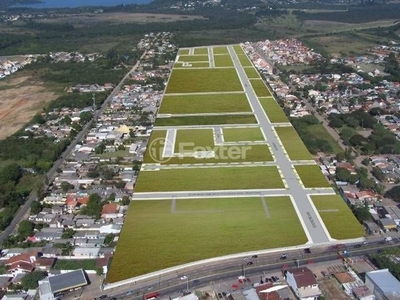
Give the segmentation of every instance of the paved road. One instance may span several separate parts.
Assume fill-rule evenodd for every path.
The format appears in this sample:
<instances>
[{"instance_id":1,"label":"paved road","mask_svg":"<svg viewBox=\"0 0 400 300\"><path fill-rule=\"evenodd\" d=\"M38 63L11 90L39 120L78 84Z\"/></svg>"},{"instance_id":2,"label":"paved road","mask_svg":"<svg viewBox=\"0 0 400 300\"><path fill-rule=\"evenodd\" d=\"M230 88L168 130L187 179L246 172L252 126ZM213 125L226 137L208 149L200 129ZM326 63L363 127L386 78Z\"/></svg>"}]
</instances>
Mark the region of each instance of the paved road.
<instances>
[{"instance_id":1,"label":"paved road","mask_svg":"<svg viewBox=\"0 0 400 300\"><path fill-rule=\"evenodd\" d=\"M30 194L24 203L15 215L12 221L8 227L0 234L0 244L10 235L15 231L20 221L27 215L31 205L33 201L37 200L37 189L34 189ZM65 158L70 154L77 144L87 134L91 127L91 122L88 122L83 128L77 135L57 161L55 161L52 167L46 175L48 179L48 182L51 182L54 178L57 171L61 166L64 162ZM96 111L93 117L93 120L96 120L107 106L112 99L120 90L123 83L132 71L136 69L138 65L140 60L138 60L134 67L128 72L114 89L103 103L100 109ZM145 51L140 59L142 59L146 53Z\"/></svg>"}]
</instances>

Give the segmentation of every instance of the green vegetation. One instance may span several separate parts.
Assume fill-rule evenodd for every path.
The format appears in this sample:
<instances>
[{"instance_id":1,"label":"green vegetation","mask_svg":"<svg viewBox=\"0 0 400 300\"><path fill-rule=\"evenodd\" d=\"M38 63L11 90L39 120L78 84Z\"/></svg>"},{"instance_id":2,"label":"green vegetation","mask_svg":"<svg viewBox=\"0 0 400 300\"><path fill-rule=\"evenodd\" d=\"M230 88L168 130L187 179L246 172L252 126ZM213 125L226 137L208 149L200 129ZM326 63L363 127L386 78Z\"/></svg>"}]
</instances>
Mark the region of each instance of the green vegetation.
<instances>
[{"instance_id":1,"label":"green vegetation","mask_svg":"<svg viewBox=\"0 0 400 300\"><path fill-rule=\"evenodd\" d=\"M263 97L258 99L266 114L271 123L274 123L289 122L289 121L282 109L273 97Z\"/></svg>"},{"instance_id":2,"label":"green vegetation","mask_svg":"<svg viewBox=\"0 0 400 300\"><path fill-rule=\"evenodd\" d=\"M369 256L373 264L379 268L380 269L384 269L388 268L395 278L396 277L399 281L400 279L400 264L397 263L395 258L399 256L400 254L400 249L397 247L393 247L389 248L383 249L383 251L379 253L370 253Z\"/></svg>"},{"instance_id":3,"label":"green vegetation","mask_svg":"<svg viewBox=\"0 0 400 300\"><path fill-rule=\"evenodd\" d=\"M189 49L179 49L178 54L179 55L189 55Z\"/></svg>"},{"instance_id":4,"label":"green vegetation","mask_svg":"<svg viewBox=\"0 0 400 300\"><path fill-rule=\"evenodd\" d=\"M86 259L78 260L80 259L68 260L62 260L58 259L55 264L54 269L59 270L74 270L81 269L81 268L85 270L95 270L96 268L96 260L94 259Z\"/></svg>"},{"instance_id":5,"label":"green vegetation","mask_svg":"<svg viewBox=\"0 0 400 300\"><path fill-rule=\"evenodd\" d=\"M137 182L135 192L144 192L181 191L220 190L241 189L284 188L282 180L276 167L272 166L261 167L224 167L208 168L186 169L161 169L158 171L141 171L140 175Z\"/></svg>"},{"instance_id":6,"label":"green vegetation","mask_svg":"<svg viewBox=\"0 0 400 300\"><path fill-rule=\"evenodd\" d=\"M271 95L263 80L261 79L250 79L250 82L252 86L257 97L267 97L271 96Z\"/></svg>"},{"instance_id":7,"label":"green vegetation","mask_svg":"<svg viewBox=\"0 0 400 300\"><path fill-rule=\"evenodd\" d=\"M38 287L38 282L46 277L47 273L42 271L34 271L30 273L25 275L22 279L21 281L21 285L24 290L35 289Z\"/></svg>"},{"instance_id":8,"label":"green vegetation","mask_svg":"<svg viewBox=\"0 0 400 300\"><path fill-rule=\"evenodd\" d=\"M187 69L194 68L209 68L209 62L190 62L189 65L185 65L184 67L182 62L178 62L174 64L175 69L176 68L189 68Z\"/></svg>"},{"instance_id":9,"label":"green vegetation","mask_svg":"<svg viewBox=\"0 0 400 300\"><path fill-rule=\"evenodd\" d=\"M195 48L194 50L194 54L197 55L208 54L208 48L204 47L200 47L202 48Z\"/></svg>"},{"instance_id":10,"label":"green vegetation","mask_svg":"<svg viewBox=\"0 0 400 300\"><path fill-rule=\"evenodd\" d=\"M297 172L305 188L313 188L330 187L330 184L322 173L318 165L295 165L296 172Z\"/></svg>"},{"instance_id":11,"label":"green vegetation","mask_svg":"<svg viewBox=\"0 0 400 300\"><path fill-rule=\"evenodd\" d=\"M344 201L341 196L337 195L324 195L318 196L310 196L317 210L329 232L332 238L337 239L348 239L360 237L364 236L365 232L349 208Z\"/></svg>"},{"instance_id":12,"label":"green vegetation","mask_svg":"<svg viewBox=\"0 0 400 300\"><path fill-rule=\"evenodd\" d=\"M215 55L214 58L215 66L218 67L233 67L233 62L230 55Z\"/></svg>"},{"instance_id":13,"label":"green vegetation","mask_svg":"<svg viewBox=\"0 0 400 300\"><path fill-rule=\"evenodd\" d=\"M243 67L253 67L252 63L251 62L247 56L248 55L243 54L239 54L237 55L240 62Z\"/></svg>"},{"instance_id":14,"label":"green vegetation","mask_svg":"<svg viewBox=\"0 0 400 300\"><path fill-rule=\"evenodd\" d=\"M265 140L260 128L256 127L258 128L224 128L223 131L224 141L227 142L251 141L263 141Z\"/></svg>"},{"instance_id":15,"label":"green vegetation","mask_svg":"<svg viewBox=\"0 0 400 300\"><path fill-rule=\"evenodd\" d=\"M259 79L260 77L259 73L258 73L254 67L245 67L243 68L246 74L249 79Z\"/></svg>"},{"instance_id":16,"label":"green vegetation","mask_svg":"<svg viewBox=\"0 0 400 300\"><path fill-rule=\"evenodd\" d=\"M207 92L219 92L242 91L242 87L239 80L235 69L199 69L195 70L173 69L166 92L169 93L184 93Z\"/></svg>"},{"instance_id":17,"label":"green vegetation","mask_svg":"<svg viewBox=\"0 0 400 300\"><path fill-rule=\"evenodd\" d=\"M176 134L175 147L175 153L180 153L179 150L181 149L185 151L182 153L192 152L194 148L199 147L203 148L207 147L211 148L214 146L213 133L213 129L179 129Z\"/></svg>"},{"instance_id":18,"label":"green vegetation","mask_svg":"<svg viewBox=\"0 0 400 300\"><path fill-rule=\"evenodd\" d=\"M160 118L156 118L155 126L169 126L192 125L209 125L232 124L256 124L257 122L253 114L247 114L245 115L231 115L209 116L198 116L182 117Z\"/></svg>"},{"instance_id":19,"label":"green vegetation","mask_svg":"<svg viewBox=\"0 0 400 300\"><path fill-rule=\"evenodd\" d=\"M218 47L213 47L213 54L229 54L229 52L227 48L228 47L222 46L216 46Z\"/></svg>"},{"instance_id":20,"label":"green vegetation","mask_svg":"<svg viewBox=\"0 0 400 300\"><path fill-rule=\"evenodd\" d=\"M233 94L223 94L193 95L171 96L166 94L163 98L159 113L162 114L179 114L202 113L211 113L234 112L251 112L251 108L248 102L246 95L243 93L235 93Z\"/></svg>"},{"instance_id":21,"label":"green vegetation","mask_svg":"<svg viewBox=\"0 0 400 300\"><path fill-rule=\"evenodd\" d=\"M300 138L297 133L291 125L286 127L275 127L275 131L276 131L288 155L291 160L311 160L312 157Z\"/></svg>"},{"instance_id":22,"label":"green vegetation","mask_svg":"<svg viewBox=\"0 0 400 300\"><path fill-rule=\"evenodd\" d=\"M209 59L208 55L180 55L179 58L179 62L208 62L209 60Z\"/></svg>"},{"instance_id":23,"label":"green vegetation","mask_svg":"<svg viewBox=\"0 0 400 300\"><path fill-rule=\"evenodd\" d=\"M245 55L245 54L241 46L239 45L233 45L234 51L235 51L237 55Z\"/></svg>"},{"instance_id":24,"label":"green vegetation","mask_svg":"<svg viewBox=\"0 0 400 300\"><path fill-rule=\"evenodd\" d=\"M260 198L227 198L205 199L177 199L175 213L171 213L172 202L167 200L151 201L133 201L129 209L107 280L109 282L114 282L169 267L198 260L240 252L302 244L306 242L306 238L289 197L265 197L266 204L269 216L267 216ZM158 247L147 247L153 243L157 243ZM218 236L214 235L218 228ZM181 240L191 241L186 243Z\"/></svg>"}]
</instances>

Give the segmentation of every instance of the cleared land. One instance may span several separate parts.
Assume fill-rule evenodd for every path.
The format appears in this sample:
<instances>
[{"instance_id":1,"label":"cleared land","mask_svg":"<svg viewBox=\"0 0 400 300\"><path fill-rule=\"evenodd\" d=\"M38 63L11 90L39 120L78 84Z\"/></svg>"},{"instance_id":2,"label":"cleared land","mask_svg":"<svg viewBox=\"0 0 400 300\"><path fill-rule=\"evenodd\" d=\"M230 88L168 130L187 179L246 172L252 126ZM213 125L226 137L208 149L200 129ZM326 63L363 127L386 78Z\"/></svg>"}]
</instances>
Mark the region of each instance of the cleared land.
<instances>
[{"instance_id":1,"label":"cleared land","mask_svg":"<svg viewBox=\"0 0 400 300\"><path fill-rule=\"evenodd\" d=\"M243 91L241 84L237 75L236 71L233 67L232 69L199 69L195 70L173 69L166 92L167 93L184 93L207 92L220 92L239 91Z\"/></svg>"},{"instance_id":2,"label":"cleared land","mask_svg":"<svg viewBox=\"0 0 400 300\"><path fill-rule=\"evenodd\" d=\"M203 259L240 252L302 244L306 242L306 238L296 214L288 197L264 197L270 214L267 218L260 198L227 198L205 199L176 199L176 213L171 213L171 200L149 201L133 201L130 206L113 260L113 264L107 278L108 282L113 282L180 264ZM156 240L157 247L138 247L137 245L153 245Z\"/></svg>"},{"instance_id":3,"label":"cleared land","mask_svg":"<svg viewBox=\"0 0 400 300\"><path fill-rule=\"evenodd\" d=\"M245 54L241 46L239 45L234 45L233 47L235 52L236 52L237 55L245 55Z\"/></svg>"},{"instance_id":4,"label":"cleared land","mask_svg":"<svg viewBox=\"0 0 400 300\"><path fill-rule=\"evenodd\" d=\"M214 58L215 66L218 67L233 67L233 62L230 56L231 55L215 55Z\"/></svg>"},{"instance_id":5,"label":"cleared land","mask_svg":"<svg viewBox=\"0 0 400 300\"><path fill-rule=\"evenodd\" d=\"M156 118L155 126L168 126L191 125L205 125L240 124L256 124L257 122L255 117L251 114L245 115L231 115L209 116L198 116L182 117L160 118Z\"/></svg>"},{"instance_id":6,"label":"cleared land","mask_svg":"<svg viewBox=\"0 0 400 300\"><path fill-rule=\"evenodd\" d=\"M266 97L271 96L271 95L263 80L261 79L250 79L250 82L252 86L257 97Z\"/></svg>"},{"instance_id":7,"label":"cleared land","mask_svg":"<svg viewBox=\"0 0 400 300\"><path fill-rule=\"evenodd\" d=\"M315 125L311 125L307 126L307 128L313 135L314 136L324 140L332 147L332 152L336 154L342 152L343 152L343 150L338 143L333 137L332 135L328 133L325 127L321 124L313 124Z\"/></svg>"},{"instance_id":8,"label":"cleared land","mask_svg":"<svg viewBox=\"0 0 400 300\"><path fill-rule=\"evenodd\" d=\"M311 198L320 215L328 230L332 238L339 239L347 239L360 237L365 235L365 232L360 224L344 201L341 196L337 195L319 195L317 196L311 196Z\"/></svg>"},{"instance_id":9,"label":"cleared land","mask_svg":"<svg viewBox=\"0 0 400 300\"><path fill-rule=\"evenodd\" d=\"M270 122L274 123L289 122L289 121L282 109L279 105L275 100L274 98L270 97L263 97L258 99L266 114Z\"/></svg>"},{"instance_id":10,"label":"cleared land","mask_svg":"<svg viewBox=\"0 0 400 300\"><path fill-rule=\"evenodd\" d=\"M250 141L263 141L265 140L260 128L225 128L223 129L224 141L227 142Z\"/></svg>"},{"instance_id":11,"label":"cleared land","mask_svg":"<svg viewBox=\"0 0 400 300\"><path fill-rule=\"evenodd\" d=\"M193 148L200 147L202 148L207 147L214 147L213 133L213 129L185 129L187 130L181 129L183 130L177 130L176 136L175 147L175 153L184 153L189 152L193 152ZM178 150L183 150L182 152Z\"/></svg>"},{"instance_id":12,"label":"cleared land","mask_svg":"<svg viewBox=\"0 0 400 300\"><path fill-rule=\"evenodd\" d=\"M276 131L288 155L291 160L310 160L313 158L309 152L295 130L291 125L286 127L275 127L275 131Z\"/></svg>"},{"instance_id":13,"label":"cleared land","mask_svg":"<svg viewBox=\"0 0 400 300\"><path fill-rule=\"evenodd\" d=\"M229 54L227 47L223 46L219 46L221 47L213 47L213 53L216 54Z\"/></svg>"},{"instance_id":14,"label":"cleared land","mask_svg":"<svg viewBox=\"0 0 400 300\"><path fill-rule=\"evenodd\" d=\"M189 49L179 49L178 54L179 55L189 55Z\"/></svg>"},{"instance_id":15,"label":"cleared land","mask_svg":"<svg viewBox=\"0 0 400 300\"><path fill-rule=\"evenodd\" d=\"M251 62L248 58L247 55L243 54L239 54L237 55L240 62L243 67L251 67L253 66Z\"/></svg>"},{"instance_id":16,"label":"cleared land","mask_svg":"<svg viewBox=\"0 0 400 300\"><path fill-rule=\"evenodd\" d=\"M247 67L243 68L246 74L249 79L259 79L260 77L258 72L252 67Z\"/></svg>"},{"instance_id":17,"label":"cleared land","mask_svg":"<svg viewBox=\"0 0 400 300\"><path fill-rule=\"evenodd\" d=\"M198 95L191 95L173 96L165 95L163 98L159 113L164 114L179 114L202 113L210 113L233 112L250 112L251 108L245 94L220 94Z\"/></svg>"},{"instance_id":18,"label":"cleared land","mask_svg":"<svg viewBox=\"0 0 400 300\"><path fill-rule=\"evenodd\" d=\"M209 60L208 55L180 55L178 61L181 62L208 62Z\"/></svg>"},{"instance_id":19,"label":"cleared land","mask_svg":"<svg viewBox=\"0 0 400 300\"><path fill-rule=\"evenodd\" d=\"M296 165L294 166L305 188L315 188L330 187L330 184L322 173L318 165Z\"/></svg>"},{"instance_id":20,"label":"cleared land","mask_svg":"<svg viewBox=\"0 0 400 300\"><path fill-rule=\"evenodd\" d=\"M161 169L158 171L141 171L136 186L135 192L152 192L175 191L192 191L215 190L260 189L284 188L282 180L279 174L278 169L274 166L263 166L261 167L230 167L208 168L184 169Z\"/></svg>"},{"instance_id":21,"label":"cleared land","mask_svg":"<svg viewBox=\"0 0 400 300\"><path fill-rule=\"evenodd\" d=\"M48 88L43 82L37 82L34 78L34 76L28 75L23 71L19 74L14 74L5 79L0 82L0 89L1 93L0 102L0 139L3 139L13 134L21 128L39 111L48 103L56 99L58 96L53 90Z\"/></svg>"},{"instance_id":22,"label":"cleared land","mask_svg":"<svg viewBox=\"0 0 400 300\"><path fill-rule=\"evenodd\" d=\"M176 68L182 67L183 68L189 68L187 69L194 68L208 68L209 66L209 62L191 62L187 64L184 67L182 62L176 62L174 66Z\"/></svg>"},{"instance_id":23,"label":"cleared land","mask_svg":"<svg viewBox=\"0 0 400 300\"><path fill-rule=\"evenodd\" d=\"M194 54L197 55L204 54L208 54L208 48L204 47L200 48L195 48L194 50Z\"/></svg>"}]
</instances>

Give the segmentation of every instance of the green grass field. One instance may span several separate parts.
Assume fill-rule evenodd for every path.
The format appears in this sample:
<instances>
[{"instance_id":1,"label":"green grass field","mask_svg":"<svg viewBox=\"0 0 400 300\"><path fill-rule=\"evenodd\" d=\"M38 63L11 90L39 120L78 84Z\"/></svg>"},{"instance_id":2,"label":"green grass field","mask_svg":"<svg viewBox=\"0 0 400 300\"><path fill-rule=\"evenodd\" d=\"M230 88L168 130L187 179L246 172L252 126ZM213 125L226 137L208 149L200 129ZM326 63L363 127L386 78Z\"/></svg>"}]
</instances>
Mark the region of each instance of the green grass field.
<instances>
[{"instance_id":1,"label":"green grass field","mask_svg":"<svg viewBox=\"0 0 400 300\"><path fill-rule=\"evenodd\" d=\"M245 55L245 54L241 46L239 45L233 45L234 51L235 51L237 55Z\"/></svg>"},{"instance_id":2,"label":"green grass field","mask_svg":"<svg viewBox=\"0 0 400 300\"><path fill-rule=\"evenodd\" d=\"M199 55L208 54L208 48L204 47L200 47L202 48L196 48L194 49L194 53L195 55Z\"/></svg>"},{"instance_id":3,"label":"green grass field","mask_svg":"<svg viewBox=\"0 0 400 300\"><path fill-rule=\"evenodd\" d=\"M349 239L354 238L361 237L365 235L365 231L362 227L349 208L340 195L314 195L316 196L311 196L311 198L320 215L332 238L339 239Z\"/></svg>"},{"instance_id":4,"label":"green grass field","mask_svg":"<svg viewBox=\"0 0 400 300\"><path fill-rule=\"evenodd\" d=\"M189 49L179 49L178 54L179 55L189 55Z\"/></svg>"},{"instance_id":5,"label":"green grass field","mask_svg":"<svg viewBox=\"0 0 400 300\"><path fill-rule=\"evenodd\" d=\"M243 91L243 90L235 69L198 69L194 70L174 69L172 72L166 92L169 93L184 93L207 92L218 92L239 91Z\"/></svg>"},{"instance_id":6,"label":"green grass field","mask_svg":"<svg viewBox=\"0 0 400 300\"><path fill-rule=\"evenodd\" d=\"M81 259L67 260L63 260L57 259L55 266L54 264L54 269L59 270L75 270L83 268L85 270L96 270L96 260L94 259Z\"/></svg>"},{"instance_id":7,"label":"green grass field","mask_svg":"<svg viewBox=\"0 0 400 300\"><path fill-rule=\"evenodd\" d=\"M261 79L250 79L250 82L254 90L255 94L259 97L267 97L271 96L271 95L263 80Z\"/></svg>"},{"instance_id":8,"label":"green grass field","mask_svg":"<svg viewBox=\"0 0 400 300\"><path fill-rule=\"evenodd\" d=\"M294 166L299 176L303 183L304 187L309 188L326 187L330 187L330 184L322 173L318 165L296 165Z\"/></svg>"},{"instance_id":9,"label":"green grass field","mask_svg":"<svg viewBox=\"0 0 400 300\"><path fill-rule=\"evenodd\" d=\"M259 74L254 67L247 67L243 68L246 74L249 79L258 79L260 78Z\"/></svg>"},{"instance_id":10,"label":"green grass field","mask_svg":"<svg viewBox=\"0 0 400 300\"><path fill-rule=\"evenodd\" d=\"M274 123L289 122L289 121L282 109L276 101L272 97L264 98L263 97L258 99L266 114L271 123Z\"/></svg>"},{"instance_id":11,"label":"green grass field","mask_svg":"<svg viewBox=\"0 0 400 300\"><path fill-rule=\"evenodd\" d=\"M190 62L190 66L186 65L184 67L182 62L178 62L174 64L174 68L188 68L186 69L195 68L209 68L209 63L207 62Z\"/></svg>"},{"instance_id":12,"label":"green grass field","mask_svg":"<svg viewBox=\"0 0 400 300\"><path fill-rule=\"evenodd\" d=\"M230 55L229 54L227 55L215 55L214 58L215 66L218 67L233 67L233 62Z\"/></svg>"},{"instance_id":13,"label":"green grass field","mask_svg":"<svg viewBox=\"0 0 400 300\"><path fill-rule=\"evenodd\" d=\"M175 191L191 191L245 189L261 189L284 188L282 180L279 174L278 169L274 166L261 166L259 167L230 167L208 168L184 169L161 169L158 171L141 171L137 181L135 192L152 192Z\"/></svg>"},{"instance_id":14,"label":"green grass field","mask_svg":"<svg viewBox=\"0 0 400 300\"><path fill-rule=\"evenodd\" d=\"M248 58L247 55L243 54L239 54L237 55L240 62L243 67L253 67L252 63L251 62Z\"/></svg>"},{"instance_id":15,"label":"green grass field","mask_svg":"<svg viewBox=\"0 0 400 300\"><path fill-rule=\"evenodd\" d=\"M295 130L292 126L286 127L274 127L288 155L291 160L311 160L312 157L308 150Z\"/></svg>"},{"instance_id":16,"label":"green grass field","mask_svg":"<svg viewBox=\"0 0 400 300\"><path fill-rule=\"evenodd\" d=\"M224 141L227 142L250 141L265 141L265 140L260 128L225 128L223 129Z\"/></svg>"},{"instance_id":17,"label":"green grass field","mask_svg":"<svg viewBox=\"0 0 400 300\"><path fill-rule=\"evenodd\" d=\"M343 150L339 145L338 143L333 137L330 133L328 133L324 126L321 124L313 124L315 125L311 125L307 126L307 128L313 136L317 137L316 138L325 140L328 144L330 144L332 148L332 152L335 154L342 152L343 152Z\"/></svg>"},{"instance_id":18,"label":"green grass field","mask_svg":"<svg viewBox=\"0 0 400 300\"><path fill-rule=\"evenodd\" d=\"M216 54L229 54L227 47L223 46L216 46L218 47L213 47L213 53Z\"/></svg>"},{"instance_id":19,"label":"green grass field","mask_svg":"<svg viewBox=\"0 0 400 300\"><path fill-rule=\"evenodd\" d=\"M182 129L177 131L176 135L175 148L175 153L182 153L193 152L193 148L200 147L202 148L207 147L214 147L213 133L213 129ZM180 149L184 150L181 152L178 150Z\"/></svg>"},{"instance_id":20,"label":"green grass field","mask_svg":"<svg viewBox=\"0 0 400 300\"><path fill-rule=\"evenodd\" d=\"M249 104L246 96L243 92L239 94L219 94L197 95L167 96L166 94L163 98L159 113L164 114L179 114L202 113L210 113L233 112L251 112L251 108Z\"/></svg>"},{"instance_id":21,"label":"green grass field","mask_svg":"<svg viewBox=\"0 0 400 300\"><path fill-rule=\"evenodd\" d=\"M170 126L191 125L209 125L232 124L257 124L256 118L252 115L221 115L219 116L198 116L182 117L160 118L156 118L155 126Z\"/></svg>"},{"instance_id":22,"label":"green grass field","mask_svg":"<svg viewBox=\"0 0 400 300\"><path fill-rule=\"evenodd\" d=\"M179 62L208 62L209 60L209 59L208 55L180 55L179 58Z\"/></svg>"},{"instance_id":23,"label":"green grass field","mask_svg":"<svg viewBox=\"0 0 400 300\"><path fill-rule=\"evenodd\" d=\"M252 198L181 199L176 200L176 207L171 214L172 200L144 201L133 201L130 206L111 266L107 281L114 282L169 267L198 260L241 252L303 244L307 240L289 197L264 197L268 209L269 217L267 217L260 197ZM155 243L158 247L148 247Z\"/></svg>"}]
</instances>

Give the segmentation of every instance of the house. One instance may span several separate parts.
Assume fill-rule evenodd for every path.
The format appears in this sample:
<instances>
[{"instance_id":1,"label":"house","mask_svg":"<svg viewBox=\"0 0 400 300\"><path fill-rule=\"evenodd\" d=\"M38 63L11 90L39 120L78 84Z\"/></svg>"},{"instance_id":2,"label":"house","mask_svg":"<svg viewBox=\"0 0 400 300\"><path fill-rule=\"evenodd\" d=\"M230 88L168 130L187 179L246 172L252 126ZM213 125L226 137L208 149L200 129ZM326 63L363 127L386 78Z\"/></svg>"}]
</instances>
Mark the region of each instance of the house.
<instances>
[{"instance_id":1,"label":"house","mask_svg":"<svg viewBox=\"0 0 400 300\"><path fill-rule=\"evenodd\" d=\"M0 278L0 290L4 291L7 290L8 287L11 283L11 281L13 277L9 275L1 275Z\"/></svg>"},{"instance_id":2,"label":"house","mask_svg":"<svg viewBox=\"0 0 400 300\"><path fill-rule=\"evenodd\" d=\"M77 257L82 257L89 258L98 257L99 255L100 248L96 247L76 247L73 251L73 255Z\"/></svg>"},{"instance_id":3,"label":"house","mask_svg":"<svg viewBox=\"0 0 400 300\"><path fill-rule=\"evenodd\" d=\"M36 259L35 264L35 268L41 270L46 271L50 271L51 268L55 265L56 259L57 258L52 258L40 257Z\"/></svg>"},{"instance_id":4,"label":"house","mask_svg":"<svg viewBox=\"0 0 400 300\"><path fill-rule=\"evenodd\" d=\"M300 268L288 269L285 273L286 279L288 284L292 289L298 298L303 300L317 300L322 294L315 277L311 270L305 267Z\"/></svg>"},{"instance_id":5,"label":"house","mask_svg":"<svg viewBox=\"0 0 400 300\"><path fill-rule=\"evenodd\" d=\"M63 229L57 228L44 228L39 232L35 233L35 235L34 235L37 241L41 241L45 240L49 241L62 239L61 238L63 231Z\"/></svg>"},{"instance_id":6,"label":"house","mask_svg":"<svg viewBox=\"0 0 400 300\"><path fill-rule=\"evenodd\" d=\"M105 205L104 205L102 209L102 214L101 216L106 219L108 219L120 217L119 212L119 205L114 203L110 203Z\"/></svg>"},{"instance_id":7,"label":"house","mask_svg":"<svg viewBox=\"0 0 400 300\"><path fill-rule=\"evenodd\" d=\"M100 226L99 232L100 230L100 234L108 234L112 233L115 234L119 234L122 228L122 226L121 225L113 224L107 224L109 225L105 225L101 227Z\"/></svg>"},{"instance_id":8,"label":"house","mask_svg":"<svg viewBox=\"0 0 400 300\"><path fill-rule=\"evenodd\" d=\"M32 272L35 268L35 263L38 257L39 257L38 252L39 251L32 251L28 253L24 253L10 258L6 261L5 265L7 269L10 273L15 275L21 273L28 273Z\"/></svg>"},{"instance_id":9,"label":"house","mask_svg":"<svg viewBox=\"0 0 400 300\"><path fill-rule=\"evenodd\" d=\"M367 272L365 276L365 285L372 291L375 296L377 300L384 300L388 299L392 300L396 300L400 299L400 282L390 273L388 269L381 269L383 270L378 270Z\"/></svg>"}]
</instances>

